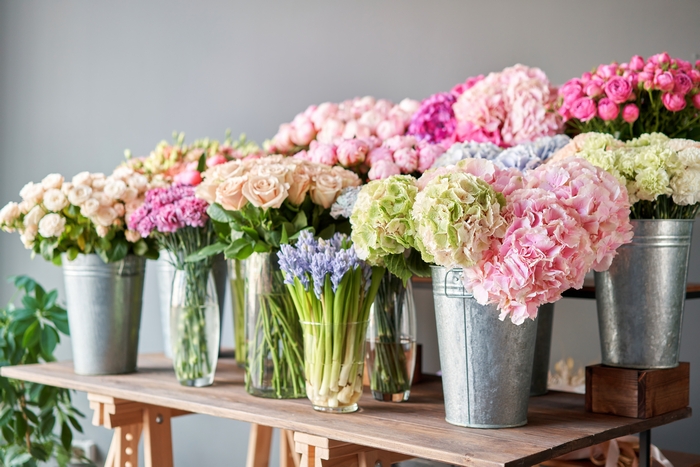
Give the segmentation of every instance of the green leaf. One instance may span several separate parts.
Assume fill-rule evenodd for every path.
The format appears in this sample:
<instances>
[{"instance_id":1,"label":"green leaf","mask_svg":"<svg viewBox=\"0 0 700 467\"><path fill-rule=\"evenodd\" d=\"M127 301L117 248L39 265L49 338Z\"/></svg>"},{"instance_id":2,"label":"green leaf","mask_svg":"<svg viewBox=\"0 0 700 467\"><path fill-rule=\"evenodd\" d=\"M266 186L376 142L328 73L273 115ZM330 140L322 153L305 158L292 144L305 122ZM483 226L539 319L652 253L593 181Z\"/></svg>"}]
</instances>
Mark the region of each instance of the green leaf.
<instances>
[{"instance_id":1,"label":"green leaf","mask_svg":"<svg viewBox=\"0 0 700 467\"><path fill-rule=\"evenodd\" d=\"M35 346L39 340L41 332L40 325L39 321L35 321L28 327L24 334L22 341L22 345L25 349Z\"/></svg>"},{"instance_id":2,"label":"green leaf","mask_svg":"<svg viewBox=\"0 0 700 467\"><path fill-rule=\"evenodd\" d=\"M416 249L411 249L410 253L406 261L406 265L409 270L415 275L421 277L431 277L431 272L430 265L423 260L421 254Z\"/></svg>"},{"instance_id":3,"label":"green leaf","mask_svg":"<svg viewBox=\"0 0 700 467\"><path fill-rule=\"evenodd\" d=\"M281 236L279 242L279 244L287 244L289 243L289 239L287 230L285 225L283 223L281 231Z\"/></svg>"},{"instance_id":4,"label":"green leaf","mask_svg":"<svg viewBox=\"0 0 700 467\"><path fill-rule=\"evenodd\" d=\"M129 251L129 244L126 240L122 238L118 238L113 241L111 249L108 252L108 258L110 263L120 261L126 257Z\"/></svg>"},{"instance_id":5,"label":"green leaf","mask_svg":"<svg viewBox=\"0 0 700 467\"><path fill-rule=\"evenodd\" d=\"M75 417L69 415L68 418L71 424L75 430L81 433L83 433L83 431L82 427Z\"/></svg>"},{"instance_id":6,"label":"green leaf","mask_svg":"<svg viewBox=\"0 0 700 467\"><path fill-rule=\"evenodd\" d=\"M135 243L133 245L133 249L134 253L138 256L143 256L148 252L149 248L148 244L147 243L144 239L140 239Z\"/></svg>"},{"instance_id":7,"label":"green leaf","mask_svg":"<svg viewBox=\"0 0 700 467\"><path fill-rule=\"evenodd\" d=\"M15 423L14 429L15 435L19 438L24 438L27 431L27 424L21 412L15 410Z\"/></svg>"},{"instance_id":8,"label":"green leaf","mask_svg":"<svg viewBox=\"0 0 700 467\"><path fill-rule=\"evenodd\" d=\"M62 333L65 335L70 336L70 333L69 324L67 320L63 320L58 318L53 318L52 321L57 329Z\"/></svg>"},{"instance_id":9,"label":"green leaf","mask_svg":"<svg viewBox=\"0 0 700 467\"><path fill-rule=\"evenodd\" d=\"M12 457L10 462L9 462L7 467L19 467L23 466L27 463L32 460L32 455L29 453L23 453L16 456Z\"/></svg>"},{"instance_id":10,"label":"green leaf","mask_svg":"<svg viewBox=\"0 0 700 467\"><path fill-rule=\"evenodd\" d=\"M331 238L335 233L335 224L330 224L332 225L329 225L321 231L318 235L319 238L326 239L326 240Z\"/></svg>"},{"instance_id":11,"label":"green leaf","mask_svg":"<svg viewBox=\"0 0 700 467\"><path fill-rule=\"evenodd\" d=\"M230 212L222 208L218 203L214 203L207 208L207 213L212 220L218 222L227 224L235 219Z\"/></svg>"},{"instance_id":12,"label":"green leaf","mask_svg":"<svg viewBox=\"0 0 700 467\"><path fill-rule=\"evenodd\" d=\"M39 429L40 433L45 437L48 437L52 433L56 423L56 418L52 414L42 418Z\"/></svg>"},{"instance_id":13,"label":"green leaf","mask_svg":"<svg viewBox=\"0 0 700 467\"><path fill-rule=\"evenodd\" d=\"M299 231L307 227L308 226L308 222L307 217L304 211L299 211L295 217L294 218L292 222L295 228L295 231Z\"/></svg>"},{"instance_id":14,"label":"green leaf","mask_svg":"<svg viewBox=\"0 0 700 467\"><path fill-rule=\"evenodd\" d=\"M8 278L9 282L14 284L15 287L19 289L24 289L27 293L31 293L34 289L37 283L33 279L28 276L24 275L20 275L18 276L12 276Z\"/></svg>"},{"instance_id":15,"label":"green leaf","mask_svg":"<svg viewBox=\"0 0 700 467\"><path fill-rule=\"evenodd\" d=\"M211 245L206 246L198 251L191 254L185 258L185 262L190 263L198 262L207 258L214 255L222 253L228 247L224 244L218 242Z\"/></svg>"},{"instance_id":16,"label":"green leaf","mask_svg":"<svg viewBox=\"0 0 700 467\"><path fill-rule=\"evenodd\" d=\"M43 309L47 310L53 307L56 303L56 301L58 297L58 291L54 289L49 292L46 296Z\"/></svg>"},{"instance_id":17,"label":"green leaf","mask_svg":"<svg viewBox=\"0 0 700 467\"><path fill-rule=\"evenodd\" d=\"M41 330L40 347L43 355L46 360L53 360L53 353L57 344L59 338L57 332L52 326L46 326Z\"/></svg>"},{"instance_id":18,"label":"green leaf","mask_svg":"<svg viewBox=\"0 0 700 467\"><path fill-rule=\"evenodd\" d=\"M409 268L407 267L405 258L403 254L394 254L383 257L387 270L399 278L403 281L404 285L410 280L413 274Z\"/></svg>"},{"instance_id":19,"label":"green leaf","mask_svg":"<svg viewBox=\"0 0 700 467\"><path fill-rule=\"evenodd\" d=\"M35 298L28 295L25 295L22 299L22 303L25 307L27 309L35 311L38 310L42 309L42 308L40 304Z\"/></svg>"},{"instance_id":20,"label":"green leaf","mask_svg":"<svg viewBox=\"0 0 700 467\"><path fill-rule=\"evenodd\" d=\"M72 432L69 425L64 421L61 427L61 433L60 437L62 446L67 450L70 450L72 444L73 436Z\"/></svg>"},{"instance_id":21,"label":"green leaf","mask_svg":"<svg viewBox=\"0 0 700 467\"><path fill-rule=\"evenodd\" d=\"M257 243L256 241L254 248L254 252L259 253L268 253L271 251L271 247L266 243L262 241L258 241Z\"/></svg>"},{"instance_id":22,"label":"green leaf","mask_svg":"<svg viewBox=\"0 0 700 467\"><path fill-rule=\"evenodd\" d=\"M44 289L38 284L35 287L34 291L34 295L37 303L38 304L37 309L44 309L45 305L45 297L46 293Z\"/></svg>"},{"instance_id":23,"label":"green leaf","mask_svg":"<svg viewBox=\"0 0 700 467\"><path fill-rule=\"evenodd\" d=\"M30 450L31 455L37 460L44 462L49 460L50 454L44 445L36 443L32 443Z\"/></svg>"},{"instance_id":24,"label":"green leaf","mask_svg":"<svg viewBox=\"0 0 700 467\"><path fill-rule=\"evenodd\" d=\"M258 233L254 228L246 226L241 226L241 231L250 236L253 241L256 241L260 239L260 237Z\"/></svg>"},{"instance_id":25,"label":"green leaf","mask_svg":"<svg viewBox=\"0 0 700 467\"><path fill-rule=\"evenodd\" d=\"M12 420L14 413L13 407L10 405L4 404L4 406L1 412L0 413L0 426L5 426Z\"/></svg>"}]
</instances>

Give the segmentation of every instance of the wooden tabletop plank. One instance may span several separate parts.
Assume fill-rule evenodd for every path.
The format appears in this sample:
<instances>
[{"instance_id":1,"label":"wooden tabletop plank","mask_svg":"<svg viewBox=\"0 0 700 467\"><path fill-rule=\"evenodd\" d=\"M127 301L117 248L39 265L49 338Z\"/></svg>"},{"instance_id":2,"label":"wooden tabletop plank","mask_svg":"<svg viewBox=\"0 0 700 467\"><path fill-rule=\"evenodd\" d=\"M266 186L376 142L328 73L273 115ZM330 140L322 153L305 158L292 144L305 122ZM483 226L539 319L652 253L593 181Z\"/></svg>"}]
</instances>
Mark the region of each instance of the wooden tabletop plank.
<instances>
[{"instance_id":1,"label":"wooden tabletop plank","mask_svg":"<svg viewBox=\"0 0 700 467\"><path fill-rule=\"evenodd\" d=\"M307 399L275 400L252 397L245 392L242 372L231 358L220 359L214 386L206 388L191 388L180 386L175 379L170 360L160 355L141 355L139 359L139 371L135 374L91 377L74 375L71 362L1 368L3 376L176 409L287 429L452 464L489 467L530 466L568 452L621 436L638 432L689 417L692 411L688 408L645 420L586 413L582 395L555 392L531 399L527 427L496 430L467 429L445 423L442 390L438 377L412 387L411 398L407 403L393 404L375 401L366 393L360 401L361 410L356 414L336 415L315 412Z\"/></svg>"}]
</instances>

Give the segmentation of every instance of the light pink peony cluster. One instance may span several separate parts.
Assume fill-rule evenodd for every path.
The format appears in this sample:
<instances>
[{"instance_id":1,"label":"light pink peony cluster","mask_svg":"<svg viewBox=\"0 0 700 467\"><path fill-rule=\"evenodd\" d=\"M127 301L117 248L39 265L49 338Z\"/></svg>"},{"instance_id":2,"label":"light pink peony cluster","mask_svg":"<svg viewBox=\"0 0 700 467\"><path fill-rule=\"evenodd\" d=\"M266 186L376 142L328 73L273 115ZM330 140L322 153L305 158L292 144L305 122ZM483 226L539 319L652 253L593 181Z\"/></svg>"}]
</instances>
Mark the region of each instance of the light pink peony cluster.
<instances>
[{"instance_id":1,"label":"light pink peony cluster","mask_svg":"<svg viewBox=\"0 0 700 467\"><path fill-rule=\"evenodd\" d=\"M383 140L405 133L414 112L418 109L419 102L406 98L397 105L387 100L367 96L338 103L327 102L310 106L303 112L297 115L292 122L280 125L278 132L269 143L268 152L291 155L302 149L307 149L315 139L320 143L330 144L340 140L360 138L364 139L375 136Z\"/></svg>"},{"instance_id":2,"label":"light pink peony cluster","mask_svg":"<svg viewBox=\"0 0 700 467\"><path fill-rule=\"evenodd\" d=\"M294 158L325 165L339 165L364 176L371 180L385 179L393 175L419 173L426 171L445 150L441 145L418 141L412 136L397 135L382 141L379 137L371 136L366 138L344 139L337 140L333 143L322 143L318 141L312 141L308 151L303 150L295 154Z\"/></svg>"},{"instance_id":3,"label":"light pink peony cluster","mask_svg":"<svg viewBox=\"0 0 700 467\"><path fill-rule=\"evenodd\" d=\"M490 142L502 147L507 147L531 141L544 136L552 136L561 132L561 118L553 109L557 97L556 90L551 84L542 70L521 65L516 65L499 72L495 72L474 83L459 96L453 107L457 125L453 141L461 141Z\"/></svg>"}]
</instances>

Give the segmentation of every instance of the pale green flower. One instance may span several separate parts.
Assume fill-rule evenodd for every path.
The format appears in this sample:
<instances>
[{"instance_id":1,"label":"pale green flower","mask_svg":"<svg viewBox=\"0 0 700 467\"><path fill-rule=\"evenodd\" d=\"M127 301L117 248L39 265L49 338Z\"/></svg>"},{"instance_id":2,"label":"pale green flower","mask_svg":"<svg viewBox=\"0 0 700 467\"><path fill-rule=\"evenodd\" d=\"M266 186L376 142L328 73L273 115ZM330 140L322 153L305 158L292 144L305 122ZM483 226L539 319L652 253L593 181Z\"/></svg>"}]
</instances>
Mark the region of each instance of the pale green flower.
<instances>
[{"instance_id":1,"label":"pale green flower","mask_svg":"<svg viewBox=\"0 0 700 467\"><path fill-rule=\"evenodd\" d=\"M631 147L641 147L659 144L664 145L668 143L669 139L667 136L661 133L646 133L635 139L631 140L626 143L626 146Z\"/></svg>"},{"instance_id":2,"label":"pale green flower","mask_svg":"<svg viewBox=\"0 0 700 467\"><path fill-rule=\"evenodd\" d=\"M635 179L637 188L636 197L642 200L654 201L659 195L671 195L672 193L669 185L670 181L668 173L664 170L659 168L650 167L642 170L637 173Z\"/></svg>"},{"instance_id":3,"label":"pale green flower","mask_svg":"<svg viewBox=\"0 0 700 467\"><path fill-rule=\"evenodd\" d=\"M461 172L454 172L438 176L430 181L416 197L413 213L416 231L415 244L425 261L447 267L471 267L479 261L484 250L488 248L493 238L503 238L507 225L500 211L505 205L505 200L502 194L495 192L489 184L473 175Z\"/></svg>"}]
</instances>

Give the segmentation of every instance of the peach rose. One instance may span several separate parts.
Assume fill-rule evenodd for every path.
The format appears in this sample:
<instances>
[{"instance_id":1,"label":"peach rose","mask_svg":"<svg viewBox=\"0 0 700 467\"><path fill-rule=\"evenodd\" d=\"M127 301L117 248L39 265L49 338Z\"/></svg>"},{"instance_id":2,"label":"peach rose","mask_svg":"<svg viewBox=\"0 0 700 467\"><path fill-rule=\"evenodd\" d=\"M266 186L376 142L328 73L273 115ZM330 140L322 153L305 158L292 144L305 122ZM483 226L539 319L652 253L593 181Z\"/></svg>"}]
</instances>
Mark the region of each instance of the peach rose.
<instances>
[{"instance_id":1,"label":"peach rose","mask_svg":"<svg viewBox=\"0 0 700 467\"><path fill-rule=\"evenodd\" d=\"M314 182L310 189L311 198L314 203L328 209L334 202L343 187L343 178L336 173L329 171L330 172L321 173L314 178Z\"/></svg>"},{"instance_id":2,"label":"peach rose","mask_svg":"<svg viewBox=\"0 0 700 467\"><path fill-rule=\"evenodd\" d=\"M108 196L114 200L121 199L127 187L126 183L124 181L117 179L108 179L104 188L104 193Z\"/></svg>"},{"instance_id":3,"label":"peach rose","mask_svg":"<svg viewBox=\"0 0 700 467\"><path fill-rule=\"evenodd\" d=\"M65 194L56 188L51 188L45 192L43 201L44 205L48 211L58 212L62 210L68 206L69 202Z\"/></svg>"},{"instance_id":4,"label":"peach rose","mask_svg":"<svg viewBox=\"0 0 700 467\"><path fill-rule=\"evenodd\" d=\"M81 214L86 217L90 217L96 214L100 207L100 202L94 198L89 198L81 207Z\"/></svg>"},{"instance_id":5,"label":"peach rose","mask_svg":"<svg viewBox=\"0 0 700 467\"><path fill-rule=\"evenodd\" d=\"M248 201L243 194L243 188L249 178L245 175L243 176L229 178L222 182L215 191L215 201L221 205L225 210L239 211Z\"/></svg>"},{"instance_id":6,"label":"peach rose","mask_svg":"<svg viewBox=\"0 0 700 467\"><path fill-rule=\"evenodd\" d=\"M298 206L302 204L311 185L311 178L300 165L299 168L291 173L291 179L288 191L288 198L291 203Z\"/></svg>"},{"instance_id":7,"label":"peach rose","mask_svg":"<svg viewBox=\"0 0 700 467\"><path fill-rule=\"evenodd\" d=\"M353 172L338 166L333 166L331 172L340 176L343 182L342 188L351 187L357 187L362 184L361 180L357 174Z\"/></svg>"},{"instance_id":8,"label":"peach rose","mask_svg":"<svg viewBox=\"0 0 700 467\"><path fill-rule=\"evenodd\" d=\"M195 188L195 196L200 199L205 200L207 203L212 204L216 201L216 192L221 183L218 179L212 179L206 179L200 184Z\"/></svg>"},{"instance_id":9,"label":"peach rose","mask_svg":"<svg viewBox=\"0 0 700 467\"><path fill-rule=\"evenodd\" d=\"M130 230L126 230L125 233L125 237L127 241L131 243L135 243L139 241L142 237L138 231Z\"/></svg>"},{"instance_id":10,"label":"peach rose","mask_svg":"<svg viewBox=\"0 0 700 467\"><path fill-rule=\"evenodd\" d=\"M94 220L96 224L106 227L110 227L114 221L117 217L117 213L113 207L107 206L101 206L98 210L94 217Z\"/></svg>"},{"instance_id":11,"label":"peach rose","mask_svg":"<svg viewBox=\"0 0 700 467\"><path fill-rule=\"evenodd\" d=\"M72 179L72 183L75 185L85 185L90 186L92 181L92 176L89 172L85 171L75 175Z\"/></svg>"},{"instance_id":12,"label":"peach rose","mask_svg":"<svg viewBox=\"0 0 700 467\"><path fill-rule=\"evenodd\" d=\"M272 176L264 177L256 175L251 175L248 180L244 185L242 189L242 193L253 205L264 209L281 207L288 194L288 185L281 183L278 178Z\"/></svg>"},{"instance_id":13,"label":"peach rose","mask_svg":"<svg viewBox=\"0 0 700 467\"><path fill-rule=\"evenodd\" d=\"M45 191L41 184L37 184L29 182L21 189L20 193L20 197L24 200L32 203L37 204L42 201L43 195Z\"/></svg>"}]
</instances>

